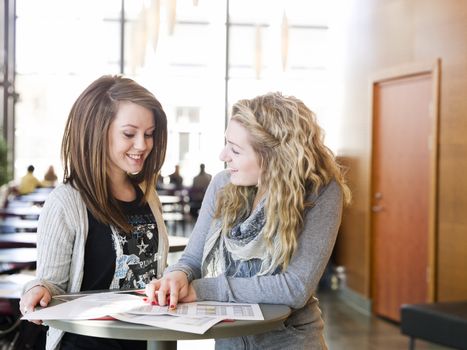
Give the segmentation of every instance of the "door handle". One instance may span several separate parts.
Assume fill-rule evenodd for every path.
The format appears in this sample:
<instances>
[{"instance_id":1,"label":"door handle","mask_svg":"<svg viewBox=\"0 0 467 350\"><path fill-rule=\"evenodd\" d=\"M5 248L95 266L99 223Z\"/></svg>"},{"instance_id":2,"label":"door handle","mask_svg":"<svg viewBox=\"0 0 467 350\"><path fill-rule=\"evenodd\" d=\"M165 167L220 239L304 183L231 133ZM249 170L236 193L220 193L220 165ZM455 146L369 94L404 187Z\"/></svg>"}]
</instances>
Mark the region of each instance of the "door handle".
<instances>
[{"instance_id":1,"label":"door handle","mask_svg":"<svg viewBox=\"0 0 467 350\"><path fill-rule=\"evenodd\" d=\"M373 213L374 212L380 212L384 210L384 207L380 205L375 205L371 207Z\"/></svg>"}]
</instances>

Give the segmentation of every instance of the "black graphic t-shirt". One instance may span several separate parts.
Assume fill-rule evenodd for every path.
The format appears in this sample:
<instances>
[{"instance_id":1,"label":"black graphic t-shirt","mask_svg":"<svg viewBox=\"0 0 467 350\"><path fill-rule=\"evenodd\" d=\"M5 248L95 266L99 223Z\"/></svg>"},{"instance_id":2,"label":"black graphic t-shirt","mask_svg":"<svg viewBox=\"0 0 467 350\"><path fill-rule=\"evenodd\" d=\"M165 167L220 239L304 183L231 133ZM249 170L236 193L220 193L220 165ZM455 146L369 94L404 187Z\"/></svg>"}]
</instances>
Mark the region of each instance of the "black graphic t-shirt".
<instances>
[{"instance_id":1,"label":"black graphic t-shirt","mask_svg":"<svg viewBox=\"0 0 467 350\"><path fill-rule=\"evenodd\" d=\"M123 212L127 214L128 221L133 227L131 235L113 234L110 227L98 222L88 210L89 230L85 250L84 274L81 289L83 291L87 290L112 289L143 288L157 275L158 245L158 234L156 222L148 204L141 206L140 202L143 194L137 187L137 198L131 202L119 202Z\"/></svg>"}]
</instances>

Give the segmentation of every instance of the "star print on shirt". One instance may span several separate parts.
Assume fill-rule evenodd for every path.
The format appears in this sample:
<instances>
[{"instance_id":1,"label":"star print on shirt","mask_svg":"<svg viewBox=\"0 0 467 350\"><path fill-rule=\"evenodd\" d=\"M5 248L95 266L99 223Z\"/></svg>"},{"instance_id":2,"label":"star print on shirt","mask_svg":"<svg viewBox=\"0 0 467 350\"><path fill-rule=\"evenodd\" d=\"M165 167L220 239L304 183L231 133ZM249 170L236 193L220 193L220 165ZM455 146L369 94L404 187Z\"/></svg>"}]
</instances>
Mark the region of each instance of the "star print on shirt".
<instances>
[{"instance_id":1,"label":"star print on shirt","mask_svg":"<svg viewBox=\"0 0 467 350\"><path fill-rule=\"evenodd\" d=\"M119 240L121 245L123 246L124 245L128 242L127 239L127 237L126 236L118 235Z\"/></svg>"},{"instance_id":2,"label":"star print on shirt","mask_svg":"<svg viewBox=\"0 0 467 350\"><path fill-rule=\"evenodd\" d=\"M137 260L126 259L124 264L122 264L122 274L125 272L124 276L119 275L115 277L119 279L119 288L143 288L145 284L149 283L151 279L157 276L159 260L158 247L158 232L154 216L148 204L140 206L140 199L138 196L138 200L130 206L126 205L125 211L128 211L128 222L132 227L130 233L119 232L120 236L116 243L121 246L121 250L123 254L122 258L132 256L137 257Z\"/></svg>"},{"instance_id":3,"label":"star print on shirt","mask_svg":"<svg viewBox=\"0 0 467 350\"><path fill-rule=\"evenodd\" d=\"M139 245L136 246L139 248L139 255L144 252L145 252L146 248L150 245L144 243L144 242L142 239L141 242Z\"/></svg>"}]
</instances>

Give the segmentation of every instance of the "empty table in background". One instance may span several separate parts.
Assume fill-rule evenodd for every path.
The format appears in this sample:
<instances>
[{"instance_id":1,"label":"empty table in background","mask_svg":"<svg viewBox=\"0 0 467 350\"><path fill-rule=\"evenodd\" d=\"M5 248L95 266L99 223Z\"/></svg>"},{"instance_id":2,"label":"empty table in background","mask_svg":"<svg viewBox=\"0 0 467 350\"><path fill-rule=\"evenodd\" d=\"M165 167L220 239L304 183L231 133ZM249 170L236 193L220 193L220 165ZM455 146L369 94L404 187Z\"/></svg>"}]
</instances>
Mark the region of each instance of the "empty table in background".
<instances>
[{"instance_id":1,"label":"empty table in background","mask_svg":"<svg viewBox=\"0 0 467 350\"><path fill-rule=\"evenodd\" d=\"M18 248L0 249L0 263L35 263L37 258L37 249L31 247L29 248Z\"/></svg>"},{"instance_id":2,"label":"empty table in background","mask_svg":"<svg viewBox=\"0 0 467 350\"><path fill-rule=\"evenodd\" d=\"M27 283L35 278L35 276L32 272L31 274L27 273L16 273L18 274L6 275L0 275L0 298L9 299L20 299L23 287Z\"/></svg>"},{"instance_id":3,"label":"empty table in background","mask_svg":"<svg viewBox=\"0 0 467 350\"><path fill-rule=\"evenodd\" d=\"M179 252L184 250L189 240L189 238L169 235L168 237L169 239L169 252Z\"/></svg>"},{"instance_id":4,"label":"empty table in background","mask_svg":"<svg viewBox=\"0 0 467 350\"><path fill-rule=\"evenodd\" d=\"M181 196L173 195L161 195L160 194L159 199L162 205L169 204L178 204L182 202L182 200Z\"/></svg>"},{"instance_id":5,"label":"empty table in background","mask_svg":"<svg viewBox=\"0 0 467 350\"><path fill-rule=\"evenodd\" d=\"M10 273L17 270L26 269L35 267L37 256L37 248L8 248L6 249L0 249L0 273Z\"/></svg>"},{"instance_id":6,"label":"empty table in background","mask_svg":"<svg viewBox=\"0 0 467 350\"><path fill-rule=\"evenodd\" d=\"M22 232L18 233L0 233L0 248L17 248L32 247L36 247L37 241L37 233L33 232Z\"/></svg>"},{"instance_id":7,"label":"empty table in background","mask_svg":"<svg viewBox=\"0 0 467 350\"><path fill-rule=\"evenodd\" d=\"M45 193L47 194L53 191L55 187L39 187L35 189L33 193L40 193L44 194Z\"/></svg>"},{"instance_id":8,"label":"empty table in background","mask_svg":"<svg viewBox=\"0 0 467 350\"><path fill-rule=\"evenodd\" d=\"M7 217L20 217L18 218L24 219L37 220L39 217L42 208L34 205L32 206L9 206L5 208L1 208L0 211L0 216Z\"/></svg>"},{"instance_id":9,"label":"empty table in background","mask_svg":"<svg viewBox=\"0 0 467 350\"><path fill-rule=\"evenodd\" d=\"M16 196L13 200L30 203L38 205L43 205L49 194L49 192L34 192L29 194Z\"/></svg>"},{"instance_id":10,"label":"empty table in background","mask_svg":"<svg viewBox=\"0 0 467 350\"><path fill-rule=\"evenodd\" d=\"M158 197L161 203L163 213L170 213L174 212L179 213L184 213L184 204L185 204L182 196L174 195L162 195Z\"/></svg>"},{"instance_id":11,"label":"empty table in background","mask_svg":"<svg viewBox=\"0 0 467 350\"><path fill-rule=\"evenodd\" d=\"M6 218L0 221L0 233L5 233L26 232L37 232L38 220L24 220L17 218Z\"/></svg>"}]
</instances>

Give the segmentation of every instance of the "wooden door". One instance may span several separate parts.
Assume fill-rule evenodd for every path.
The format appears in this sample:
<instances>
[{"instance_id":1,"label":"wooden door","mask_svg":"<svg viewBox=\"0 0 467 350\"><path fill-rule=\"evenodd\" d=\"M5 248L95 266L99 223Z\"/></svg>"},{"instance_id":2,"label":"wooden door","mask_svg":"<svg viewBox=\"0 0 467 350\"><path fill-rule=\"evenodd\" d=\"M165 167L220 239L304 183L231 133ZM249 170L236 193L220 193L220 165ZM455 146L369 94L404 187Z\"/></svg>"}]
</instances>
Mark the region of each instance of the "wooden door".
<instances>
[{"instance_id":1,"label":"wooden door","mask_svg":"<svg viewBox=\"0 0 467 350\"><path fill-rule=\"evenodd\" d=\"M373 310L375 314L400 322L400 306L404 303L417 303L429 301L433 296L430 290L432 271L430 270L434 257L430 255L431 234L433 217L432 205L434 192L433 181L433 167L436 136L436 127L434 122L433 73L419 74L381 81L373 85L373 137L371 207L372 251L372 282Z\"/></svg>"}]
</instances>

